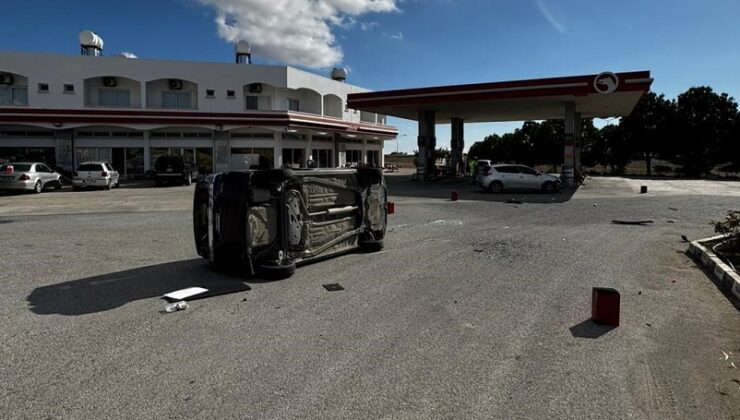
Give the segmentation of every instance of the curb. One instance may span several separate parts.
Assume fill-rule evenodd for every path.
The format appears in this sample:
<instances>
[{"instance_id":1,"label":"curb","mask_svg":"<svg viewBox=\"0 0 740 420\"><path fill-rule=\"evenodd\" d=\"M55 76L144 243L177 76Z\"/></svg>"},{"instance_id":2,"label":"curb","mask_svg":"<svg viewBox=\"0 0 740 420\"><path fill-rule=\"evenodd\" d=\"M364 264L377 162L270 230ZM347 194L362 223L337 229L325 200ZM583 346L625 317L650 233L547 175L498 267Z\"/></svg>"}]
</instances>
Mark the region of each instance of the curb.
<instances>
[{"instance_id":1,"label":"curb","mask_svg":"<svg viewBox=\"0 0 740 420\"><path fill-rule=\"evenodd\" d=\"M687 252L694 260L705 268L714 279L716 284L724 291L735 298L740 303L740 275L734 271L726 264L710 249L704 246L703 243L723 238L723 235L707 238L690 242Z\"/></svg>"}]
</instances>

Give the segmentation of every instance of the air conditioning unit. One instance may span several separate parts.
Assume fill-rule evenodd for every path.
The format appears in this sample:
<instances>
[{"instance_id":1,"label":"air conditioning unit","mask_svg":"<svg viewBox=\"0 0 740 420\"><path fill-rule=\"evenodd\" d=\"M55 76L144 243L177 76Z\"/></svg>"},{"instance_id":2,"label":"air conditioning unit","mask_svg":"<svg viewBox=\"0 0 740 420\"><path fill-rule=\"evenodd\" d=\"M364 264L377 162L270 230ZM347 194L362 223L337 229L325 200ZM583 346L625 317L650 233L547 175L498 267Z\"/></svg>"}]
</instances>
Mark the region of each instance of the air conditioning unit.
<instances>
[{"instance_id":1,"label":"air conditioning unit","mask_svg":"<svg viewBox=\"0 0 740 420\"><path fill-rule=\"evenodd\" d=\"M183 86L183 81L179 79L169 79L168 82L168 86L170 90L182 90Z\"/></svg>"},{"instance_id":2,"label":"air conditioning unit","mask_svg":"<svg viewBox=\"0 0 740 420\"><path fill-rule=\"evenodd\" d=\"M103 85L106 87L116 87L117 85L117 79L114 77L103 77Z\"/></svg>"},{"instance_id":3,"label":"air conditioning unit","mask_svg":"<svg viewBox=\"0 0 740 420\"><path fill-rule=\"evenodd\" d=\"M10 74L4 73L0 73L0 85L11 85L14 83L14 79L12 75Z\"/></svg>"},{"instance_id":4,"label":"air conditioning unit","mask_svg":"<svg viewBox=\"0 0 740 420\"><path fill-rule=\"evenodd\" d=\"M262 91L262 83L252 83L250 84L249 85L249 92L252 93L261 93Z\"/></svg>"}]
</instances>

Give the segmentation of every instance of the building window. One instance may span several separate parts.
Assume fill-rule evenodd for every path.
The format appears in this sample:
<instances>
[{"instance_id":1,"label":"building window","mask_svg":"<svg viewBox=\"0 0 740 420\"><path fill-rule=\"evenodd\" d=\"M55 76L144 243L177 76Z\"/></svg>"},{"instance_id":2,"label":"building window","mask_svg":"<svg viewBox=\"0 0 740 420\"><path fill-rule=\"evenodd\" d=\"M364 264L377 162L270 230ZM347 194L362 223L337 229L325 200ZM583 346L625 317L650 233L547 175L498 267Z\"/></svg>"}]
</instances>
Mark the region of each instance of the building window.
<instances>
[{"instance_id":1,"label":"building window","mask_svg":"<svg viewBox=\"0 0 740 420\"><path fill-rule=\"evenodd\" d=\"M74 85L72 84L64 84L63 87L63 92L66 93L74 93Z\"/></svg>"},{"instance_id":2,"label":"building window","mask_svg":"<svg viewBox=\"0 0 740 420\"><path fill-rule=\"evenodd\" d=\"M209 98L214 98L215 96L215 90L211 89L207 89L206 92L206 97Z\"/></svg>"},{"instance_id":3,"label":"building window","mask_svg":"<svg viewBox=\"0 0 740 420\"><path fill-rule=\"evenodd\" d=\"M118 89L100 89L98 92L98 105L102 106L121 107L130 107L130 93L128 90Z\"/></svg>"},{"instance_id":4,"label":"building window","mask_svg":"<svg viewBox=\"0 0 740 420\"><path fill-rule=\"evenodd\" d=\"M38 92L43 93L48 93L49 91L49 84L47 83L38 83Z\"/></svg>"},{"instance_id":5,"label":"building window","mask_svg":"<svg viewBox=\"0 0 740 420\"><path fill-rule=\"evenodd\" d=\"M360 150L346 150L346 163L353 167L357 166L361 163L363 163L362 158L362 151Z\"/></svg>"},{"instance_id":6,"label":"building window","mask_svg":"<svg viewBox=\"0 0 740 420\"><path fill-rule=\"evenodd\" d=\"M231 148L231 170L256 169L269 169L273 168L274 156L274 148L259 148L245 147L243 148Z\"/></svg>"},{"instance_id":7,"label":"building window","mask_svg":"<svg viewBox=\"0 0 740 420\"><path fill-rule=\"evenodd\" d=\"M267 96L258 96L250 95L246 97L246 110L267 110L271 109L271 97Z\"/></svg>"},{"instance_id":8,"label":"building window","mask_svg":"<svg viewBox=\"0 0 740 420\"><path fill-rule=\"evenodd\" d=\"M368 162L366 163L372 167L380 167L380 151L374 150L368 150L367 152Z\"/></svg>"},{"instance_id":9,"label":"building window","mask_svg":"<svg viewBox=\"0 0 740 420\"><path fill-rule=\"evenodd\" d=\"M184 92L162 92L162 104L163 108L189 109L192 108L191 101L191 97L190 93Z\"/></svg>"},{"instance_id":10,"label":"building window","mask_svg":"<svg viewBox=\"0 0 740 420\"><path fill-rule=\"evenodd\" d=\"M28 105L28 100L27 87L23 86L24 87L8 87L0 88L0 105Z\"/></svg>"},{"instance_id":11,"label":"building window","mask_svg":"<svg viewBox=\"0 0 740 420\"><path fill-rule=\"evenodd\" d=\"M315 162L319 168L329 168L333 167L333 153L332 149L312 149L312 157Z\"/></svg>"},{"instance_id":12,"label":"building window","mask_svg":"<svg viewBox=\"0 0 740 420\"><path fill-rule=\"evenodd\" d=\"M235 91L233 90L227 90L227 99L235 99Z\"/></svg>"},{"instance_id":13,"label":"building window","mask_svg":"<svg viewBox=\"0 0 740 420\"><path fill-rule=\"evenodd\" d=\"M305 154L305 149L295 148L283 148L283 167L298 168L305 166L305 160L304 156Z\"/></svg>"},{"instance_id":14,"label":"building window","mask_svg":"<svg viewBox=\"0 0 740 420\"><path fill-rule=\"evenodd\" d=\"M287 98L287 106L289 111L294 111L298 112L299 110L299 100L297 99L291 98Z\"/></svg>"}]
</instances>

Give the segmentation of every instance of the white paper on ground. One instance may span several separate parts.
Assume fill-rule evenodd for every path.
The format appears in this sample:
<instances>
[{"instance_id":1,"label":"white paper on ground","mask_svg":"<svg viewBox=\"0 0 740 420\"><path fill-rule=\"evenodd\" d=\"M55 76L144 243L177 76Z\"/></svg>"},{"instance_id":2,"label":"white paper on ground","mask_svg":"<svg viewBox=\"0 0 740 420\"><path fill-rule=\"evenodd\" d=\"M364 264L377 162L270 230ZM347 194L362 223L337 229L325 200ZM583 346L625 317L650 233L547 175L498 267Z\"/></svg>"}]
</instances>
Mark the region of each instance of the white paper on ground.
<instances>
[{"instance_id":1,"label":"white paper on ground","mask_svg":"<svg viewBox=\"0 0 740 420\"><path fill-rule=\"evenodd\" d=\"M208 291L209 290L204 288L198 287L192 287L183 289L168 293L164 295L164 297L175 300L180 300L200 294Z\"/></svg>"}]
</instances>

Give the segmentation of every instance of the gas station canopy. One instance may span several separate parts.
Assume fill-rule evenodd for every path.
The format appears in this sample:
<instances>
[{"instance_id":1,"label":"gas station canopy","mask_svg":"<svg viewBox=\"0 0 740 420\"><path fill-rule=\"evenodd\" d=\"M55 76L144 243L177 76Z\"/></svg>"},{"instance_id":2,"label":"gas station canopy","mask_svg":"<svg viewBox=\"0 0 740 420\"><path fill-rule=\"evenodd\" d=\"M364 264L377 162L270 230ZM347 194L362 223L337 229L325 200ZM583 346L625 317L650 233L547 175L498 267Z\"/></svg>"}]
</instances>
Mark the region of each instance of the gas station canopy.
<instances>
[{"instance_id":1,"label":"gas station canopy","mask_svg":"<svg viewBox=\"0 0 740 420\"><path fill-rule=\"evenodd\" d=\"M436 115L436 123L450 123L453 118L462 119L465 123L560 119L565 119L566 104L574 104L581 118L603 118L629 115L643 94L648 91L653 80L648 71L617 73L606 72L599 74L539 79L394 90L350 94L346 105L350 108L418 121L420 110L433 111Z\"/></svg>"}]
</instances>

